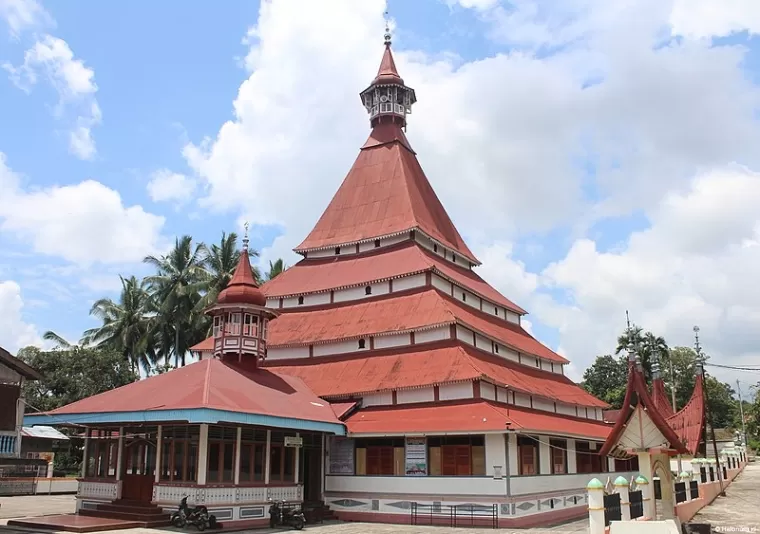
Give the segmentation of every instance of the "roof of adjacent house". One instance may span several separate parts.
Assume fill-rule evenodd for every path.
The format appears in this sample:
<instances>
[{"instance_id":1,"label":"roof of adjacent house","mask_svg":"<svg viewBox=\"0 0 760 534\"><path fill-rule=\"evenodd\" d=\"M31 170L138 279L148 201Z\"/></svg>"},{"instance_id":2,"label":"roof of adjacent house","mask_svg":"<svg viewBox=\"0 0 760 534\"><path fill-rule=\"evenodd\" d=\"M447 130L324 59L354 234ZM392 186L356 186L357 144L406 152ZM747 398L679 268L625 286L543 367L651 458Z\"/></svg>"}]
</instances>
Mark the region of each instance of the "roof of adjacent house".
<instances>
[{"instance_id":1,"label":"roof of adjacent house","mask_svg":"<svg viewBox=\"0 0 760 534\"><path fill-rule=\"evenodd\" d=\"M31 380L39 380L43 378L39 372L18 358L12 355L6 350L0 347L0 365L4 365L8 367L21 375L25 378Z\"/></svg>"}]
</instances>

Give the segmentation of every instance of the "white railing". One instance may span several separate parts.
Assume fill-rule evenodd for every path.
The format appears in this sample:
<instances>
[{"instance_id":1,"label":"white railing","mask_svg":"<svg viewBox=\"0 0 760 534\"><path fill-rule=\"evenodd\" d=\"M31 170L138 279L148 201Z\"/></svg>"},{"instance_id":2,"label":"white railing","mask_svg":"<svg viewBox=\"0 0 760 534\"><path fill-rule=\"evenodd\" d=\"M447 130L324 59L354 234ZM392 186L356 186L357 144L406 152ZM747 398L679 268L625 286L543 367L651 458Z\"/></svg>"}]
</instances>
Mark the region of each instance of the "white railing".
<instances>
[{"instance_id":1,"label":"white railing","mask_svg":"<svg viewBox=\"0 0 760 534\"><path fill-rule=\"evenodd\" d=\"M213 506L235 504L242 504L265 503L269 497L275 500L300 500L301 491L300 487L274 488L269 488L269 491L276 490L275 496L270 495L267 487L236 487L232 486L216 487L201 487L174 485L159 485L154 486L153 502L177 505L183 497L187 496L189 505L202 504L208 506ZM286 496L279 496L282 492L278 490L291 490Z\"/></svg>"},{"instance_id":2,"label":"white railing","mask_svg":"<svg viewBox=\"0 0 760 534\"><path fill-rule=\"evenodd\" d=\"M267 488L263 487L242 487L237 489L236 502L245 503L257 503L266 502L267 498Z\"/></svg>"},{"instance_id":3,"label":"white railing","mask_svg":"<svg viewBox=\"0 0 760 534\"><path fill-rule=\"evenodd\" d=\"M296 486L271 487L267 488L267 498L273 500L298 501L302 501L302 485Z\"/></svg>"},{"instance_id":4,"label":"white railing","mask_svg":"<svg viewBox=\"0 0 760 534\"><path fill-rule=\"evenodd\" d=\"M0 431L0 456L8 457L9 456L14 456L15 458L17 452L16 449L18 437L18 433L15 431Z\"/></svg>"},{"instance_id":5,"label":"white railing","mask_svg":"<svg viewBox=\"0 0 760 534\"><path fill-rule=\"evenodd\" d=\"M113 480L115 481L80 481L78 487L77 496L80 498L89 498L103 500L117 500L120 496L120 482Z\"/></svg>"}]
</instances>

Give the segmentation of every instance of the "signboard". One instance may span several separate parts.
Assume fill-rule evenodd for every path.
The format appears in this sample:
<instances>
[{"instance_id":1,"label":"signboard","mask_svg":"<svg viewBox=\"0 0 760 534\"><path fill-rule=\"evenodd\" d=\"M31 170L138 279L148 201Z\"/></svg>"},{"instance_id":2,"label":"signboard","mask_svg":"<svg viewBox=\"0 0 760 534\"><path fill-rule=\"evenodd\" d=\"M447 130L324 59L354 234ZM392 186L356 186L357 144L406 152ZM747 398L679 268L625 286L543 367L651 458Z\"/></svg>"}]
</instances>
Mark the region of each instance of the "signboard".
<instances>
[{"instance_id":1,"label":"signboard","mask_svg":"<svg viewBox=\"0 0 760 534\"><path fill-rule=\"evenodd\" d=\"M353 475L355 462L354 454L355 450L353 439L338 437L332 437L330 445L329 473L335 475Z\"/></svg>"},{"instance_id":2,"label":"signboard","mask_svg":"<svg viewBox=\"0 0 760 534\"><path fill-rule=\"evenodd\" d=\"M284 439L284 446L287 447L301 447L303 444L303 438L301 437L286 436Z\"/></svg>"},{"instance_id":3,"label":"signboard","mask_svg":"<svg viewBox=\"0 0 760 534\"><path fill-rule=\"evenodd\" d=\"M426 438L419 438L407 437L405 451L405 474L408 476L423 476L427 475L427 443Z\"/></svg>"}]
</instances>

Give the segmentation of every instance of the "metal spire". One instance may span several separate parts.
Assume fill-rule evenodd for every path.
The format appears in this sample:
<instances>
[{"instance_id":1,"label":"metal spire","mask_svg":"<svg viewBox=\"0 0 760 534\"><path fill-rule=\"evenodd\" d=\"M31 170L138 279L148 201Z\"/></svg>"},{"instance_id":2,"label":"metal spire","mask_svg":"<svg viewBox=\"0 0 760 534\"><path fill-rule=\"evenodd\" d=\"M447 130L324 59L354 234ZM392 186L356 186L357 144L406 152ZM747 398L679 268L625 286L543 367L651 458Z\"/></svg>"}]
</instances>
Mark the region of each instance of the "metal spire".
<instances>
[{"instance_id":1,"label":"metal spire","mask_svg":"<svg viewBox=\"0 0 760 534\"><path fill-rule=\"evenodd\" d=\"M391 36L389 24L389 14L387 10L386 10L384 14L385 20L385 24L384 43L387 47L391 45Z\"/></svg>"},{"instance_id":2,"label":"metal spire","mask_svg":"<svg viewBox=\"0 0 760 534\"><path fill-rule=\"evenodd\" d=\"M245 233L242 241L243 245L243 250L246 251L248 250L249 241L248 232L249 227L249 223L246 221L244 224Z\"/></svg>"},{"instance_id":3,"label":"metal spire","mask_svg":"<svg viewBox=\"0 0 760 534\"><path fill-rule=\"evenodd\" d=\"M695 336L695 342L694 346L697 357L697 373L703 373L704 360L699 340L699 334L700 328L695 325L693 329Z\"/></svg>"}]
</instances>

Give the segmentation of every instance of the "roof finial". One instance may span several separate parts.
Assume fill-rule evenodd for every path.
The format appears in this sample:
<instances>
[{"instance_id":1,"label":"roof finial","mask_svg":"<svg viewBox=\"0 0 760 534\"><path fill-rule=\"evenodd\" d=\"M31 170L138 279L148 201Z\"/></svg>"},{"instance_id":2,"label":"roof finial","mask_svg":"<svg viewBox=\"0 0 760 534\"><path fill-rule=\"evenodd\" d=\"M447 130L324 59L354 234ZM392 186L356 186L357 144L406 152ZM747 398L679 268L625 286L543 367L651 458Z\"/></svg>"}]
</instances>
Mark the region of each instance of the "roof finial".
<instances>
[{"instance_id":1,"label":"roof finial","mask_svg":"<svg viewBox=\"0 0 760 534\"><path fill-rule=\"evenodd\" d=\"M391 36L392 38L390 31L389 14L387 9L384 14L385 18L385 24L384 43L387 47L391 45Z\"/></svg>"},{"instance_id":2,"label":"roof finial","mask_svg":"<svg viewBox=\"0 0 760 534\"><path fill-rule=\"evenodd\" d=\"M704 359L702 353L702 351L699 340L699 335L700 327L695 325L693 329L695 336L695 343L694 345L697 356L697 372L701 374L703 367L704 363Z\"/></svg>"},{"instance_id":3,"label":"roof finial","mask_svg":"<svg viewBox=\"0 0 760 534\"><path fill-rule=\"evenodd\" d=\"M244 224L245 233L242 241L243 245L243 250L247 251L248 249L249 239L248 235L249 223L246 221Z\"/></svg>"}]
</instances>

